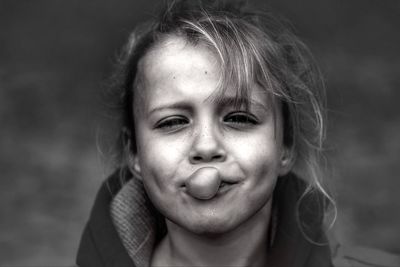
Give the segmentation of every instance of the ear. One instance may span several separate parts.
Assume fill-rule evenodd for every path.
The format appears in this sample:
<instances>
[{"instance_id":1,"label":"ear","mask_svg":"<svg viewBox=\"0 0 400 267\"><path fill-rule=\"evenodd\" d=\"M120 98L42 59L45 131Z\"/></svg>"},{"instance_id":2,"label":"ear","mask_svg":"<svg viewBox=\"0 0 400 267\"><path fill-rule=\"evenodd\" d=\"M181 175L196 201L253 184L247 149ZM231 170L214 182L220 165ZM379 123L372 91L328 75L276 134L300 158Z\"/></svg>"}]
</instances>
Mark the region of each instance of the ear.
<instances>
[{"instance_id":1,"label":"ear","mask_svg":"<svg viewBox=\"0 0 400 267\"><path fill-rule=\"evenodd\" d=\"M134 159L133 165L135 172L141 173L141 169L138 156L136 155L135 154Z\"/></svg>"},{"instance_id":2,"label":"ear","mask_svg":"<svg viewBox=\"0 0 400 267\"><path fill-rule=\"evenodd\" d=\"M139 160L139 158L136 154L133 159L133 167L134 173L137 178L142 181L141 168Z\"/></svg>"},{"instance_id":3,"label":"ear","mask_svg":"<svg viewBox=\"0 0 400 267\"><path fill-rule=\"evenodd\" d=\"M128 167L131 173L136 177L142 180L141 173L141 169L139 161L139 157L131 152L131 134L129 130L124 126L121 131L122 140L124 144L124 148L125 148L124 152Z\"/></svg>"},{"instance_id":4,"label":"ear","mask_svg":"<svg viewBox=\"0 0 400 267\"><path fill-rule=\"evenodd\" d=\"M139 157L136 155L134 155L130 157L129 164L131 172L135 175L134 176L140 180L142 180L141 169L140 163L139 161Z\"/></svg>"},{"instance_id":5,"label":"ear","mask_svg":"<svg viewBox=\"0 0 400 267\"><path fill-rule=\"evenodd\" d=\"M283 176L285 175L292 170L294 164L295 158L295 154L294 150L285 146L284 146L282 150L281 155L279 166L279 176Z\"/></svg>"}]
</instances>

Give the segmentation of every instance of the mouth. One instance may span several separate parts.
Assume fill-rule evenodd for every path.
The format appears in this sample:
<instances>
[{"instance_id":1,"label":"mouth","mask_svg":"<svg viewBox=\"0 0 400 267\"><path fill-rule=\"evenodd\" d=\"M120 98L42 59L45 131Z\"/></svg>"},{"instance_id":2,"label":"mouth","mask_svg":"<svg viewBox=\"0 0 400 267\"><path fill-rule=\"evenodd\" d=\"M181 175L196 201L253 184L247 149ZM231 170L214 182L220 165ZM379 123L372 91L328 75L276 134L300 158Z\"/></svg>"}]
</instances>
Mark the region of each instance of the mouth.
<instances>
[{"instance_id":1,"label":"mouth","mask_svg":"<svg viewBox=\"0 0 400 267\"><path fill-rule=\"evenodd\" d=\"M237 183L235 182L230 182L222 181L218 189L218 193L216 194L222 194L233 188Z\"/></svg>"},{"instance_id":2,"label":"mouth","mask_svg":"<svg viewBox=\"0 0 400 267\"><path fill-rule=\"evenodd\" d=\"M231 190L235 189L236 185L240 184L237 182L229 182L221 181L221 182L218 188L212 197L202 199L203 201L207 200L216 199L222 197L226 194L230 192ZM199 199L199 197L198 197L191 192L189 191L187 186L183 184L182 186L181 184L181 188L185 194L187 194L194 198Z\"/></svg>"},{"instance_id":3,"label":"mouth","mask_svg":"<svg viewBox=\"0 0 400 267\"><path fill-rule=\"evenodd\" d=\"M233 182L221 181L221 182L218 188L218 192L223 191L225 191L229 189L235 185L239 183L237 182ZM182 183L180 187L185 190L187 189L186 185Z\"/></svg>"},{"instance_id":4,"label":"mouth","mask_svg":"<svg viewBox=\"0 0 400 267\"><path fill-rule=\"evenodd\" d=\"M213 167L202 167L197 170L188 177L182 184L186 193L195 198L201 200L209 200L226 192L232 188L237 182L236 180L232 180L228 177L221 174L219 170Z\"/></svg>"}]
</instances>

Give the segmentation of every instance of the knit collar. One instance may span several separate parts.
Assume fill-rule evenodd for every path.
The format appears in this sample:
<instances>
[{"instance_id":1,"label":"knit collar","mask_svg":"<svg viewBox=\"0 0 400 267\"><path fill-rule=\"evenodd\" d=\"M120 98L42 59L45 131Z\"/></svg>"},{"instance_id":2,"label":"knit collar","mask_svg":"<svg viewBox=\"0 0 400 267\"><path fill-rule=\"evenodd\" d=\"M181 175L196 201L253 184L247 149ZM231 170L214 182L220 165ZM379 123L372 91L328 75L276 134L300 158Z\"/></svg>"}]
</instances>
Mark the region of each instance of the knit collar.
<instances>
[{"instance_id":1,"label":"knit collar","mask_svg":"<svg viewBox=\"0 0 400 267\"><path fill-rule=\"evenodd\" d=\"M269 259L271 266L284 266L297 267L304 266L311 251L318 244L314 244L308 240L321 240L323 212L320 202L321 198L319 194L313 194L299 202L305 188L305 183L292 174L279 178L274 192L272 214L273 214L269 230L273 237L270 244ZM145 192L143 185L139 179L133 177L121 188L112 200L110 207L111 218L124 247L135 266L149 266L153 250L156 244L167 231L162 217L152 205ZM296 214L304 227L300 230Z\"/></svg>"}]
</instances>

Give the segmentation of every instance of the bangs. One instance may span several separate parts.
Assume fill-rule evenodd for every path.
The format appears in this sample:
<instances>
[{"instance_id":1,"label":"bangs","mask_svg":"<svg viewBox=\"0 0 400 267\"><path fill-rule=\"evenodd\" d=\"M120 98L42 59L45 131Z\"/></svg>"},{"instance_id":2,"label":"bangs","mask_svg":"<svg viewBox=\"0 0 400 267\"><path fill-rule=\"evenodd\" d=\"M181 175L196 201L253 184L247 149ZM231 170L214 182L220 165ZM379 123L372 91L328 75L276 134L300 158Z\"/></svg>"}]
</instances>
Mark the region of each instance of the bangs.
<instances>
[{"instance_id":1,"label":"bangs","mask_svg":"<svg viewBox=\"0 0 400 267\"><path fill-rule=\"evenodd\" d=\"M233 91L235 96L233 105L247 109L249 108L251 92L257 86L261 87L265 93L278 96L283 94L276 90L279 86L274 81L267 64L270 61L266 51L275 50L273 46L272 42L264 42L268 39L264 33L257 28L249 24L243 23L242 19L239 24L233 19L223 16L215 16L211 17L206 14L199 20L195 21L183 20L183 24L177 35L182 35L192 44L197 45L201 44L206 46L215 53L220 65L220 77L216 92L211 96L215 102L221 103L226 94L226 90ZM267 97L273 101L275 97Z\"/></svg>"}]
</instances>

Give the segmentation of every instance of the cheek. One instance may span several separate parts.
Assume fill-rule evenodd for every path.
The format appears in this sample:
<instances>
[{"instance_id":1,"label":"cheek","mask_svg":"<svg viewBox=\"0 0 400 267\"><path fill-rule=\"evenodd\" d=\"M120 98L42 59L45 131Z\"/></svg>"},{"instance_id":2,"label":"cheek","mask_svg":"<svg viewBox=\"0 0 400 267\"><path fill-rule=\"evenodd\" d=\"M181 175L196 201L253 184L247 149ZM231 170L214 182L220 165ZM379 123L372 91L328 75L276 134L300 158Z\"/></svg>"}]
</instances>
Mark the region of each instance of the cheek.
<instances>
[{"instance_id":1,"label":"cheek","mask_svg":"<svg viewBox=\"0 0 400 267\"><path fill-rule=\"evenodd\" d=\"M267 172L275 172L277 166L279 162L280 154L280 149L279 142L275 138L273 134L267 134L264 132L260 133L242 137L240 138L236 138L232 140L232 145L230 145L232 155L234 156L238 163L242 165L245 170L254 174L259 173L260 176L262 172L265 176Z\"/></svg>"},{"instance_id":2,"label":"cheek","mask_svg":"<svg viewBox=\"0 0 400 267\"><path fill-rule=\"evenodd\" d=\"M154 137L149 133L143 132L138 139L138 149L139 161L144 180L147 177L154 177L158 179L173 179L176 175L177 170L181 162L185 160L184 140L165 140L158 137Z\"/></svg>"},{"instance_id":3,"label":"cheek","mask_svg":"<svg viewBox=\"0 0 400 267\"><path fill-rule=\"evenodd\" d=\"M234 150L232 152L235 156L237 161L247 178L244 185L243 184L246 193L245 195L247 206L256 207L262 207L272 196L279 173L280 146L274 135L266 135L264 131L258 135L253 135L245 139L237 139L235 146L231 146Z\"/></svg>"}]
</instances>

